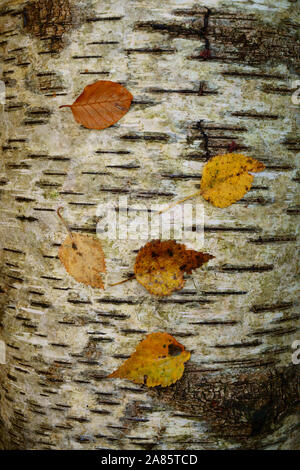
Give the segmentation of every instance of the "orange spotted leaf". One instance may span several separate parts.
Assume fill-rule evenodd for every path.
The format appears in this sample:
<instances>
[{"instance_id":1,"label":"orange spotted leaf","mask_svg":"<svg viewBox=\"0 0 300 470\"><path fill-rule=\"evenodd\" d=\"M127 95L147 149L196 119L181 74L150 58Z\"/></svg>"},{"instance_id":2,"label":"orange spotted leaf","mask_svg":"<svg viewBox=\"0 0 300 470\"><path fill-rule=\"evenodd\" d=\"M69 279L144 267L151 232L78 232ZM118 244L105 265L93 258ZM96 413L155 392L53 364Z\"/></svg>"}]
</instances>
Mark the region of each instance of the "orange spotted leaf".
<instances>
[{"instance_id":1,"label":"orange spotted leaf","mask_svg":"<svg viewBox=\"0 0 300 470\"><path fill-rule=\"evenodd\" d=\"M102 274L106 272L105 257L100 241L91 236L83 234L79 234L71 232L67 237L61 246L59 252L59 257L61 262L69 274L77 281L86 285L99 288L104 289Z\"/></svg>"},{"instance_id":2,"label":"orange spotted leaf","mask_svg":"<svg viewBox=\"0 0 300 470\"><path fill-rule=\"evenodd\" d=\"M137 347L135 352L115 371L109 377L117 378L125 378L139 384L144 384L148 387L152 387L159 386L166 387L174 383L180 379L184 371L184 363L190 359L190 352L186 351L183 345L178 342L174 337L167 333L161 332L156 332L148 335Z\"/></svg>"},{"instance_id":3,"label":"orange spotted leaf","mask_svg":"<svg viewBox=\"0 0 300 470\"><path fill-rule=\"evenodd\" d=\"M131 93L124 87L121 84L110 81L97 81L96 83L86 86L83 92L72 105L64 105L59 108L70 107L74 117L77 122L87 128L92 129L103 129L111 126L121 119L129 110L133 97Z\"/></svg>"},{"instance_id":4,"label":"orange spotted leaf","mask_svg":"<svg viewBox=\"0 0 300 470\"><path fill-rule=\"evenodd\" d=\"M172 294L172 292L182 289L185 283L184 277L184 273L190 274L192 270L198 268L215 256L209 254L186 249L185 245L179 244L173 240L162 241L158 240L152 240L139 250L134 267L135 276L138 282L141 284L152 294L160 296L166 296Z\"/></svg>"}]
</instances>

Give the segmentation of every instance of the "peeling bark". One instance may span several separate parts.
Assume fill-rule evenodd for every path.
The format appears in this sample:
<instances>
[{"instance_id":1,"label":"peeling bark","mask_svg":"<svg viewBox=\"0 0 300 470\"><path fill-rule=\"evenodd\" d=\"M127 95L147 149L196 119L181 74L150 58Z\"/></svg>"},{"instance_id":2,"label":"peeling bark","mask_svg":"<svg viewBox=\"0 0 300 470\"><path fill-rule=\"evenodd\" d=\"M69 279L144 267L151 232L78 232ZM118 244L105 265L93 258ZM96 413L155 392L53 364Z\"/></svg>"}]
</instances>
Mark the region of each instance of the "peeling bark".
<instances>
[{"instance_id":1,"label":"peeling bark","mask_svg":"<svg viewBox=\"0 0 300 470\"><path fill-rule=\"evenodd\" d=\"M297 242L300 203L298 196L299 108L291 100L299 74L299 7L296 2L240 1L165 1L110 1L11 0L0 3L0 44L2 79L6 86L5 106L0 104L3 121L0 138L2 150L0 181L1 215L0 339L6 344L6 364L0 364L0 448L13 449L299 449L299 366L292 363L292 342L299 337ZM98 220L97 205L116 202L120 196L128 196L128 206L170 203L199 187L202 168L211 155L238 150L263 162L267 170L255 176L254 185L244 199L222 211L201 200L205 209L205 243L203 249L217 258L188 278L184 289L168 298L154 299L134 280L103 292L77 283L66 273L58 258L58 250L66 234L55 213L63 205L70 227L74 232L95 234ZM193 354L182 379L169 388L150 390L127 381L107 378L132 352L148 332L168 331ZM119 81L135 96L130 111L117 124L100 132L84 129L58 107L77 98L85 86L99 79ZM109 284L131 275L137 250L146 241L112 240L102 239L106 255Z\"/></svg>"},{"instance_id":2,"label":"peeling bark","mask_svg":"<svg viewBox=\"0 0 300 470\"><path fill-rule=\"evenodd\" d=\"M234 443L239 442L243 448L254 449L260 448L262 438L273 431L281 425L283 419L293 413L299 402L299 370L293 366L279 368L258 362L254 368L245 361L241 366L245 368L244 372L237 371L223 372L206 371L190 365L182 381L166 389L156 390L150 393L156 398L155 403L167 403L167 410L180 410L183 416L187 415L191 418L205 417L211 437L225 439ZM252 343L244 344L235 343L229 346L237 349L258 345Z\"/></svg>"},{"instance_id":3,"label":"peeling bark","mask_svg":"<svg viewBox=\"0 0 300 470\"><path fill-rule=\"evenodd\" d=\"M231 9L214 9L198 7L190 9L172 10L176 21L162 22L151 21L137 23L135 28L153 32L158 31L168 35L172 38L203 39L205 47L198 55L191 55L191 59L203 61L208 59L225 63L240 63L252 65L261 65L281 62L292 68L295 72L299 73L300 61L299 27L285 17L281 23L276 25L263 23L255 14L238 11Z\"/></svg>"},{"instance_id":4,"label":"peeling bark","mask_svg":"<svg viewBox=\"0 0 300 470\"><path fill-rule=\"evenodd\" d=\"M50 49L53 52L59 52L62 48L62 36L73 26L74 22L71 6L68 0L42 0L40 1L30 2L24 7L23 14L25 31L26 31L42 40L49 40L51 44Z\"/></svg>"}]
</instances>

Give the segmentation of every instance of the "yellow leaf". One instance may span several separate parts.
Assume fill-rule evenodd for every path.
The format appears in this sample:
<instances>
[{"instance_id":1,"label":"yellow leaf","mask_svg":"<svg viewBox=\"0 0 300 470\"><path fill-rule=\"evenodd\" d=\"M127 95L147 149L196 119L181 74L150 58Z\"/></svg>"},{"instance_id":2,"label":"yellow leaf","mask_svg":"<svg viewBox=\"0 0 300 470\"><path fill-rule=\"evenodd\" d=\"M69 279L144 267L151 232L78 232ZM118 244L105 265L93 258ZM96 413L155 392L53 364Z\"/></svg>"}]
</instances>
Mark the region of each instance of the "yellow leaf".
<instances>
[{"instance_id":1,"label":"yellow leaf","mask_svg":"<svg viewBox=\"0 0 300 470\"><path fill-rule=\"evenodd\" d=\"M194 250L187 250L185 245L177 243L173 240L162 241L158 240L152 240L142 247L137 255L134 268L136 278L151 294L162 296L170 295L174 291L182 289L185 283L184 273L191 273L192 270L201 266L215 256L206 253L198 252Z\"/></svg>"},{"instance_id":2,"label":"yellow leaf","mask_svg":"<svg viewBox=\"0 0 300 470\"><path fill-rule=\"evenodd\" d=\"M70 233L61 246L59 252L59 256L60 260L69 274L77 281L84 284L104 289L104 286L101 274L106 272L104 253L100 241L88 235Z\"/></svg>"},{"instance_id":3,"label":"yellow leaf","mask_svg":"<svg viewBox=\"0 0 300 470\"><path fill-rule=\"evenodd\" d=\"M181 378L184 371L184 363L190 359L190 352L186 351L183 345L168 333L159 332L150 334L138 345L135 352L115 371L108 377L121 378L125 378L137 383L152 387L160 385L166 387L174 383Z\"/></svg>"},{"instance_id":4,"label":"yellow leaf","mask_svg":"<svg viewBox=\"0 0 300 470\"><path fill-rule=\"evenodd\" d=\"M200 194L208 201L217 207L224 208L229 206L243 197L250 190L254 177L248 172L260 172L265 168L264 164L252 158L236 153L227 153L229 154L215 156L205 165L202 176Z\"/></svg>"}]
</instances>

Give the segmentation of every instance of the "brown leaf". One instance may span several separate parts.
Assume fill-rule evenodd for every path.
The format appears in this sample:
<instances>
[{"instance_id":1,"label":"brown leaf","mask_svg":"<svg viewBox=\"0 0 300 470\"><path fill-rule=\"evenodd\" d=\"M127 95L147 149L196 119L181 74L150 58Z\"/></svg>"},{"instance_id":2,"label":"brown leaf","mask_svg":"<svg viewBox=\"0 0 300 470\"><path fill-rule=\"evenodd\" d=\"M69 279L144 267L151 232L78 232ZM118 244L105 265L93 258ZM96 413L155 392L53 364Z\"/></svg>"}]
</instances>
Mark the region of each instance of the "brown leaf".
<instances>
[{"instance_id":1,"label":"brown leaf","mask_svg":"<svg viewBox=\"0 0 300 470\"><path fill-rule=\"evenodd\" d=\"M129 91L124 87L121 84L110 81L97 81L96 83L86 86L83 92L72 105L68 105L60 106L60 108L66 107L70 107L74 117L77 122L87 128L92 129L103 129L111 126L121 119L129 110L133 97Z\"/></svg>"},{"instance_id":2,"label":"brown leaf","mask_svg":"<svg viewBox=\"0 0 300 470\"><path fill-rule=\"evenodd\" d=\"M177 243L173 240L162 241L158 240L152 240L139 250L135 263L134 268L136 279L151 293L155 295L164 296L170 295L174 291L182 289L185 283L183 276L185 273L189 274L193 270L215 257L207 253L203 253L192 250L187 250L185 245Z\"/></svg>"},{"instance_id":3,"label":"brown leaf","mask_svg":"<svg viewBox=\"0 0 300 470\"><path fill-rule=\"evenodd\" d=\"M148 387L152 387L160 385L164 387L171 385L181 378L184 371L184 363L190 359L190 352L186 351L183 345L178 342L174 337L167 333L161 332L156 332L148 335L137 347L135 352L115 371L108 376L115 378L126 378L140 384L144 384Z\"/></svg>"},{"instance_id":4,"label":"brown leaf","mask_svg":"<svg viewBox=\"0 0 300 470\"><path fill-rule=\"evenodd\" d=\"M100 241L88 235L72 233L68 235L59 250L59 256L60 260L69 274L77 281L83 284L104 289L104 286L101 274L106 272L105 257Z\"/></svg>"}]
</instances>

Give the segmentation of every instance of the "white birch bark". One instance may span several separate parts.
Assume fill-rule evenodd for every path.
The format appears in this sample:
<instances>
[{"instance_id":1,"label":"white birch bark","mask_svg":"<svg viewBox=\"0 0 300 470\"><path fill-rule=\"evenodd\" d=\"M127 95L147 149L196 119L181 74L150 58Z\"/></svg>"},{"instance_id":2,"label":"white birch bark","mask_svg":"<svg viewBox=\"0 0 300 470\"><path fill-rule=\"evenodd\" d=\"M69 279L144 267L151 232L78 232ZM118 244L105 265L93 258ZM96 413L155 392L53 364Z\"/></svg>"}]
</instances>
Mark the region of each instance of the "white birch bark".
<instances>
[{"instance_id":1,"label":"white birch bark","mask_svg":"<svg viewBox=\"0 0 300 470\"><path fill-rule=\"evenodd\" d=\"M299 106L293 94L299 84L299 4L287 1L149 0L101 0L73 1L1 1L0 34L2 77L6 85L6 100L1 109L3 120L1 127L1 290L0 337L6 349L6 363L0 365L0 447L10 449L215 449L237 448L299 449L297 402L299 398L299 369L292 361L292 343L299 338L299 281L296 256L299 213L297 154L299 147ZM233 140L242 152L266 163L266 171L256 175L252 189L241 201L222 211L197 198L192 204L205 204L205 235L203 248L217 258L188 278L184 290L168 298L155 299L135 281L102 291L76 283L65 271L58 258L58 247L67 235L55 212L61 205L72 230L84 233L96 233L97 205L117 202L120 196L127 196L129 208L138 204L165 204L193 192L200 181L202 168L209 157L226 151ZM149 390L126 381L105 378L128 357L148 332L168 331L193 353L182 380L168 389ZM102 131L88 130L75 123L69 110L58 110L59 105L72 103L85 86L101 78L123 83L135 96L131 110L117 125ZM116 282L132 272L137 249L145 242L133 240L102 240L108 266L107 283Z\"/></svg>"}]
</instances>

